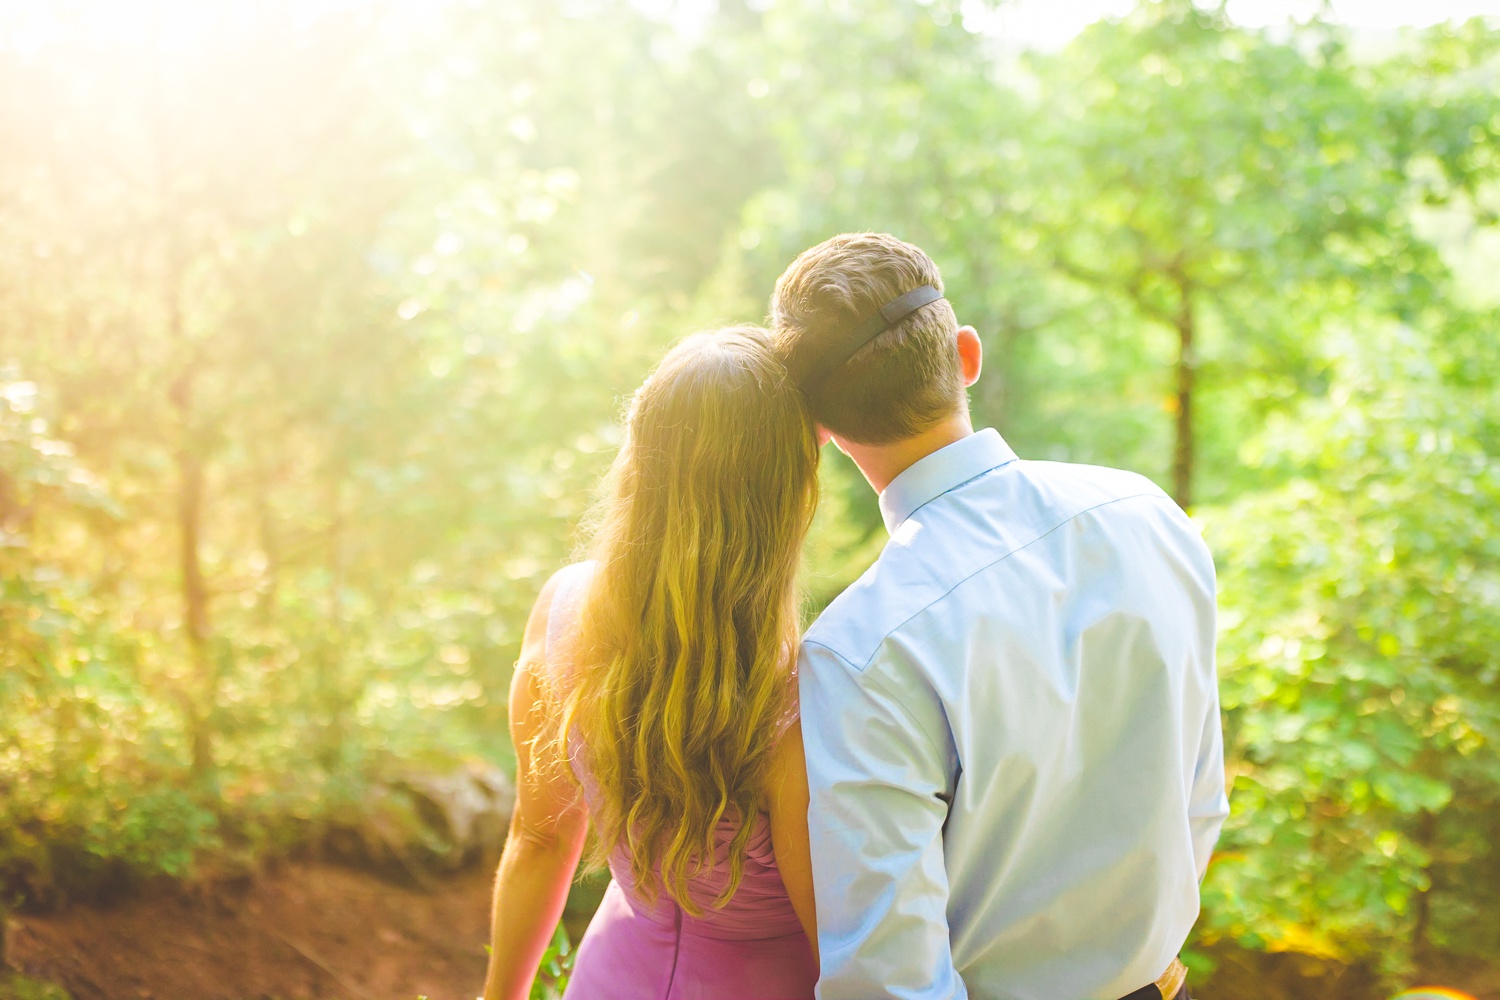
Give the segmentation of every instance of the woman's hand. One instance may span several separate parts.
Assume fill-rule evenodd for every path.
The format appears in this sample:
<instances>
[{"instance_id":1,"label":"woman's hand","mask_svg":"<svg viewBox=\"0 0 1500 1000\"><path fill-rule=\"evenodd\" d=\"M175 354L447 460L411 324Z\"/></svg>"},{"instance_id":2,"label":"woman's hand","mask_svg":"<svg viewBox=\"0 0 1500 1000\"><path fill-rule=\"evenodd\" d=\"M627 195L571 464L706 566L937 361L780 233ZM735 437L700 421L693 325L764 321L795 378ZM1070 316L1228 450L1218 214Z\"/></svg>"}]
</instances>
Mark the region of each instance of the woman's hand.
<instances>
[{"instance_id":1,"label":"woman's hand","mask_svg":"<svg viewBox=\"0 0 1500 1000\"><path fill-rule=\"evenodd\" d=\"M583 847L588 814L557 735L558 717L557 690L547 682L546 643L547 623L557 577L544 587L528 620L521 655L511 686L509 704L511 737L517 756L517 800L496 880L493 903L491 952L483 1000L526 1000L541 959L564 908L568 891Z\"/></svg>"}]
</instances>

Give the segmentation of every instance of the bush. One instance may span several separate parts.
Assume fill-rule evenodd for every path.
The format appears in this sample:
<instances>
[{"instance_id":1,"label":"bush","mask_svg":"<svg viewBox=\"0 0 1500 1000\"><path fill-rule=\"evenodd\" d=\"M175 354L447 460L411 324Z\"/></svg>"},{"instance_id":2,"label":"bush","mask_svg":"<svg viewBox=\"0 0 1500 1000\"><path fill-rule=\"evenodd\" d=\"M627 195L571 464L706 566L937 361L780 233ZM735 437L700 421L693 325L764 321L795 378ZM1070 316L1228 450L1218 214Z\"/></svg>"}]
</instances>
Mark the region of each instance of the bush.
<instances>
[{"instance_id":1,"label":"bush","mask_svg":"<svg viewBox=\"0 0 1500 1000\"><path fill-rule=\"evenodd\" d=\"M1253 464L1281 466L1286 484L1205 515L1207 534L1222 564L1221 674L1234 808L1205 888L1205 935L1229 935L1247 947L1372 961L1388 972L1404 971L1433 946L1478 955L1498 953L1500 910L1481 914L1459 900L1474 893L1473 872L1494 870L1493 838L1500 797L1500 541L1492 527L1500 505L1500 468L1486 449L1490 400L1446 383L1411 342L1392 336L1373 348L1349 349L1326 398L1308 402L1293 419L1272 423L1246 451Z\"/></svg>"}]
</instances>

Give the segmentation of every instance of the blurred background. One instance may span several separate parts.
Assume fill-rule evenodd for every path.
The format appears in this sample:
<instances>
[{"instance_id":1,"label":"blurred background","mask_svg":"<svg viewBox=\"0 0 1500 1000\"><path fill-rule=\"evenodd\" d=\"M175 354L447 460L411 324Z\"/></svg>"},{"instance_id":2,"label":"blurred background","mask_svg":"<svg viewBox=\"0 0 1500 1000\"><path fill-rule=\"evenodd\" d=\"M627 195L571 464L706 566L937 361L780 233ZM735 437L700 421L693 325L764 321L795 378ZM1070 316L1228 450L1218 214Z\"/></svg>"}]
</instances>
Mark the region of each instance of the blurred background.
<instances>
[{"instance_id":1,"label":"blurred background","mask_svg":"<svg viewBox=\"0 0 1500 1000\"><path fill-rule=\"evenodd\" d=\"M1500 87L1500 5L1494 1L917 0L15 1L0 6L0 911L11 963L87 996L372 996L408 979L363 980L285 929L276 933L334 986L239 984L235 939L193 953L218 992L172 993L139 969L128 993L103 957L78 964L106 928L75 914L175 900L196 928L220 909L248 921L278 864L354 863L416 886L398 909L461 884L465 916L432 916L474 995L483 969L484 883L507 809L505 693L530 601L577 545L576 525L619 438L620 405L670 342L707 325L764 318L772 281L798 251L841 230L890 230L937 259L960 319L980 329L988 362L972 406L1025 456L1128 467L1157 479L1202 525L1220 566L1222 692L1233 803L1188 956L1204 997L1384 997L1425 980L1500 998ZM862 571L885 541L873 494L831 449L806 571L813 612ZM380 931L371 947L421 957L421 927ZM302 890L347 876L296 867Z\"/></svg>"}]
</instances>

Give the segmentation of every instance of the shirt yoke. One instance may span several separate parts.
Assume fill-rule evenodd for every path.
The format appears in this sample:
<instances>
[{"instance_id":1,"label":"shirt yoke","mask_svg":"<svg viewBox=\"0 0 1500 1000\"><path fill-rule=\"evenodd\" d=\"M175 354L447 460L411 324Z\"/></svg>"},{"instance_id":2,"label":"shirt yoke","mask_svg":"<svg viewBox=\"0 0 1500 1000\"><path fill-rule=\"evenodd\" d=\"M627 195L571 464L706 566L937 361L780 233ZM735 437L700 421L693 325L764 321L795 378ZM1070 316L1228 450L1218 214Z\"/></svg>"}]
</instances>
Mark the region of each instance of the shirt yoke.
<instances>
[{"instance_id":1,"label":"shirt yoke","mask_svg":"<svg viewBox=\"0 0 1500 1000\"><path fill-rule=\"evenodd\" d=\"M1084 514L1106 506L1120 504L1108 516L1122 524L1139 516L1119 502L1141 498L1176 505L1154 482L1136 472L1070 463L1018 460L964 482L923 505L899 525L873 565L826 607L804 636L804 643L826 648L862 673L883 644L906 624L942 600L969 579L1000 564L1033 543Z\"/></svg>"}]
</instances>

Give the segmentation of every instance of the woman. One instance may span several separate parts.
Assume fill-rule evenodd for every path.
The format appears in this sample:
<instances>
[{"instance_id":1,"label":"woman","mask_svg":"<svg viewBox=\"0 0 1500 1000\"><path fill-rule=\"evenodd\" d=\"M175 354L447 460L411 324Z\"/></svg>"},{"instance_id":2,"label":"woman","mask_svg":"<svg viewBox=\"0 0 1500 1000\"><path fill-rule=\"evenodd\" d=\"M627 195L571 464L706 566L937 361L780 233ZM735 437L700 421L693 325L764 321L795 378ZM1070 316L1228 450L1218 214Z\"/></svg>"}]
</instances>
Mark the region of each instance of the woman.
<instances>
[{"instance_id":1,"label":"woman","mask_svg":"<svg viewBox=\"0 0 1500 1000\"><path fill-rule=\"evenodd\" d=\"M528 623L510 698L511 732L518 759L518 801L497 879L486 1000L522 1000L559 917L592 819L595 860L606 860L614 877L580 947L567 997L597 1000L811 999L816 978L813 900L806 825L807 792L793 678L798 640L796 567L816 498L817 437L800 395L772 353L766 331L744 326L692 337L671 350L634 397L589 561L565 568L545 585Z\"/></svg>"}]
</instances>

